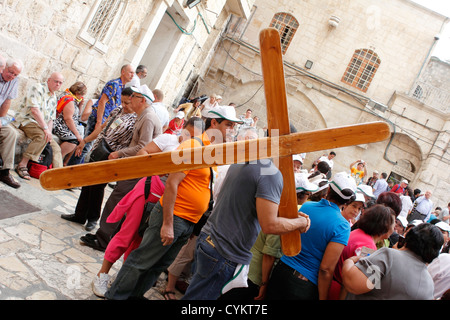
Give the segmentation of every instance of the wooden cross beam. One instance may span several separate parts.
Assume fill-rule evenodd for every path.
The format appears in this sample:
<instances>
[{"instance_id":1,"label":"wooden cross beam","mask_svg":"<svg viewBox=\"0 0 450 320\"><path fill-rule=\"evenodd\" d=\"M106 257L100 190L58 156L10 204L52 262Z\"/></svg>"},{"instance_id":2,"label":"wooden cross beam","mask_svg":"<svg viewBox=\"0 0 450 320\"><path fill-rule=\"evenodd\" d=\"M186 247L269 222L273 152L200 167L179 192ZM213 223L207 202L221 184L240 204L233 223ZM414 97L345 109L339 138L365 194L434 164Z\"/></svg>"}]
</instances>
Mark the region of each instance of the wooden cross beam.
<instances>
[{"instance_id":1,"label":"wooden cross beam","mask_svg":"<svg viewBox=\"0 0 450 320\"><path fill-rule=\"evenodd\" d=\"M279 136L272 136L255 140L251 140L193 148L113 160L90 163L48 170L42 173L40 177L41 186L47 190L57 190L125 180L149 176L230 164L272 158L283 174L284 186L279 211L280 216L291 218L297 216L297 204L293 168L292 155L307 152L311 152L382 141L388 139L391 133L387 123L381 122L376 122L296 133L290 133L282 58L278 30L271 28L261 30L260 38L262 66L263 71L269 128L279 130ZM291 256L298 254L301 249L300 236L298 231L282 236L282 250L286 255Z\"/></svg>"}]
</instances>

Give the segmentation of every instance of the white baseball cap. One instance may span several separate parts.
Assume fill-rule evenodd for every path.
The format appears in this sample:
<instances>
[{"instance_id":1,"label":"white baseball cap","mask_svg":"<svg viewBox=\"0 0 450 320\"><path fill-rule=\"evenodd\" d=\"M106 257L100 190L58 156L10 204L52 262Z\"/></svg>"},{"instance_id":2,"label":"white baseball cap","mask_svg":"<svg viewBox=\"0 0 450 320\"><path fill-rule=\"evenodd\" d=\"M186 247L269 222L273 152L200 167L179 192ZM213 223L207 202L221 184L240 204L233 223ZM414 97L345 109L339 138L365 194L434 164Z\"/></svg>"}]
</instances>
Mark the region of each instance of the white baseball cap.
<instances>
[{"instance_id":1,"label":"white baseball cap","mask_svg":"<svg viewBox=\"0 0 450 320\"><path fill-rule=\"evenodd\" d=\"M365 199L364 194L360 192L356 192L356 197L354 201L357 202L361 202L365 203Z\"/></svg>"},{"instance_id":2,"label":"white baseball cap","mask_svg":"<svg viewBox=\"0 0 450 320\"><path fill-rule=\"evenodd\" d=\"M243 121L237 118L236 115L236 111L234 107L230 106L217 106L210 110L207 114L207 118L211 118L218 119L222 118L230 121L239 123L243 123Z\"/></svg>"},{"instance_id":3,"label":"white baseball cap","mask_svg":"<svg viewBox=\"0 0 450 320\"><path fill-rule=\"evenodd\" d=\"M144 96L149 103L153 102L155 99L155 98L152 92L148 87L147 85L143 85L139 87L140 88L132 86L131 89L133 92L138 93Z\"/></svg>"},{"instance_id":4,"label":"white baseball cap","mask_svg":"<svg viewBox=\"0 0 450 320\"><path fill-rule=\"evenodd\" d=\"M349 189L353 194L355 193L357 188L355 180L348 173L344 172L339 172L334 175L333 179L330 183L331 188L343 199L349 200L353 195L349 196L345 196L342 192L342 190L347 189Z\"/></svg>"},{"instance_id":5,"label":"white baseball cap","mask_svg":"<svg viewBox=\"0 0 450 320\"><path fill-rule=\"evenodd\" d=\"M442 221L435 224L435 226L436 226L442 230L445 231L450 232L450 225Z\"/></svg>"},{"instance_id":6,"label":"white baseball cap","mask_svg":"<svg viewBox=\"0 0 450 320\"><path fill-rule=\"evenodd\" d=\"M179 111L175 116L175 118L184 119L185 115L186 114L182 111Z\"/></svg>"},{"instance_id":7,"label":"white baseball cap","mask_svg":"<svg viewBox=\"0 0 450 320\"><path fill-rule=\"evenodd\" d=\"M291 157L293 157L293 161L298 161L302 163L303 165L303 159L300 154L296 154Z\"/></svg>"},{"instance_id":8,"label":"white baseball cap","mask_svg":"<svg viewBox=\"0 0 450 320\"><path fill-rule=\"evenodd\" d=\"M297 193L303 191L307 191L314 192L318 190L319 188L317 184L311 183L308 179L308 178L307 174L303 173L295 173L295 177L296 191Z\"/></svg>"},{"instance_id":9,"label":"white baseball cap","mask_svg":"<svg viewBox=\"0 0 450 320\"><path fill-rule=\"evenodd\" d=\"M361 184L357 186L357 191L359 191L361 192L367 196L373 198L374 196L373 192L372 187L369 186L364 184Z\"/></svg>"}]
</instances>

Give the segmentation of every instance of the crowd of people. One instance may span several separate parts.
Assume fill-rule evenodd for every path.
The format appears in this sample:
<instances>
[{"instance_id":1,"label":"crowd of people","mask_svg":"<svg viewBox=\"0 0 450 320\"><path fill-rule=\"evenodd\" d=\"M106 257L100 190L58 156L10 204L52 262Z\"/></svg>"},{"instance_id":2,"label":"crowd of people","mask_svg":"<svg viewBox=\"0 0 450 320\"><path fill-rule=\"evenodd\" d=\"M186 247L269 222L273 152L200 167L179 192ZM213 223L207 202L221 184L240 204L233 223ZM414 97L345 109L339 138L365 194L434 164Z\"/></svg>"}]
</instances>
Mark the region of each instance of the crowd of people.
<instances>
[{"instance_id":1,"label":"crowd of people","mask_svg":"<svg viewBox=\"0 0 450 320\"><path fill-rule=\"evenodd\" d=\"M93 280L92 288L95 295L113 300L142 299L164 271L168 274L167 286L162 294L166 300L175 300L175 289L182 291L184 300L270 300L315 299L330 300L351 299L449 299L450 279L449 207L433 209L430 191L411 190L406 179L389 186L386 172L368 177L367 163L360 159L350 164L348 172L333 173L335 152L331 151L315 160L311 171L303 167L307 154L293 155L293 171L297 196L296 218L284 218L278 214L281 195L284 187L282 174L271 160L258 161L185 171L117 182L102 209L105 184L83 187L73 214L63 214L61 218L82 225L89 232L98 229L81 237L80 243L105 253L103 263ZM47 144L53 148L52 161L55 168L83 163L115 159L258 138L257 120L250 109L238 117L235 104L222 105L222 97L215 94L186 101L170 112L165 106L163 91L139 84L148 72L145 66L124 65L118 78L107 82L98 98L85 104L86 85L78 81L58 95L65 79L59 72L53 72L45 83L32 85L18 110L12 123L0 126L0 154L4 163L0 172L0 181L14 188L21 187L8 171L14 168L21 179L30 179L29 161L37 162ZM18 76L24 67L20 61L0 58L0 117L6 116L12 99L17 98ZM294 256L284 255L280 235L300 230L301 252ZM11 125L22 131L31 141L16 167L13 162L17 133ZM109 274L112 265L122 258L124 263L115 277Z\"/></svg>"}]
</instances>

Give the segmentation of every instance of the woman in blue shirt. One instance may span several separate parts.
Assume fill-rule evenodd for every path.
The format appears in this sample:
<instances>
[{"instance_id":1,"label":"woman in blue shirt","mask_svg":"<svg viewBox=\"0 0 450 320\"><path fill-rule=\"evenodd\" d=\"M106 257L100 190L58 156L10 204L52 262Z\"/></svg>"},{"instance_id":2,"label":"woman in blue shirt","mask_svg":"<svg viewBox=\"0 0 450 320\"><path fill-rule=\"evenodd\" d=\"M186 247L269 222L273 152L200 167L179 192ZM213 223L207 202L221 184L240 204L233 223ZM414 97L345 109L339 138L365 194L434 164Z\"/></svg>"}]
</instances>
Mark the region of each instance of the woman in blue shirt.
<instances>
[{"instance_id":1,"label":"woman in blue shirt","mask_svg":"<svg viewBox=\"0 0 450 320\"><path fill-rule=\"evenodd\" d=\"M340 213L343 205L355 199L356 185L354 179L344 172L336 174L331 184L326 198L318 202L308 202L302 205L301 211L309 216L311 221L311 226L308 232L301 234L302 249L299 254L291 257L284 255L274 270L268 285L267 294L267 299L298 300L327 299L328 292L332 279L334 270L342 251L347 244L350 233L350 225Z\"/></svg>"}]
</instances>

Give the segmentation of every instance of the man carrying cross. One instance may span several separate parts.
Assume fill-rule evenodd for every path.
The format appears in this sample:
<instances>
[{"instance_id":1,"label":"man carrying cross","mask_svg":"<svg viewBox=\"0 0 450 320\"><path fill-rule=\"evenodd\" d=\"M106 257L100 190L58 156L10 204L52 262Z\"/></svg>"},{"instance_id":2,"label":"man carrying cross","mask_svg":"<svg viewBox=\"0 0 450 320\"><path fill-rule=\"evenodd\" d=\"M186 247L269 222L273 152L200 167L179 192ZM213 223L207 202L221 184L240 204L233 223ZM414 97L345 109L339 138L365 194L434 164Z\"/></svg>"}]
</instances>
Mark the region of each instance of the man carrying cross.
<instances>
[{"instance_id":1,"label":"man carrying cross","mask_svg":"<svg viewBox=\"0 0 450 320\"><path fill-rule=\"evenodd\" d=\"M196 257L196 269L187 291L183 299L190 300L214 300L227 291L223 289L234 275L246 275L241 271L241 266L247 268L252 257L250 250L254 243L260 230L267 234L282 234L298 230L305 233L308 229L310 222L308 217L298 212L298 217L293 219L278 217L278 211L283 185L283 176L271 160L258 160L254 162L235 164L230 167L218 197L216 205L197 242ZM231 283L227 288L232 288Z\"/></svg>"},{"instance_id":2,"label":"man carrying cross","mask_svg":"<svg viewBox=\"0 0 450 320\"><path fill-rule=\"evenodd\" d=\"M105 294L106 299L119 300L133 298L142 298L146 291L150 289L156 281L161 273L168 268L191 235L195 224L199 221L203 213L207 211L211 193L210 190L211 172L209 168L183 171L170 174L166 182L164 194L150 213L149 226L145 232L140 246L128 256L111 287ZM206 120L205 133L198 138L201 142L194 138L183 142L178 149L194 148L202 145L219 144L224 143L227 135L227 131L233 129L234 125L241 121L235 117L235 111L233 107L216 107Z\"/></svg>"}]
</instances>

